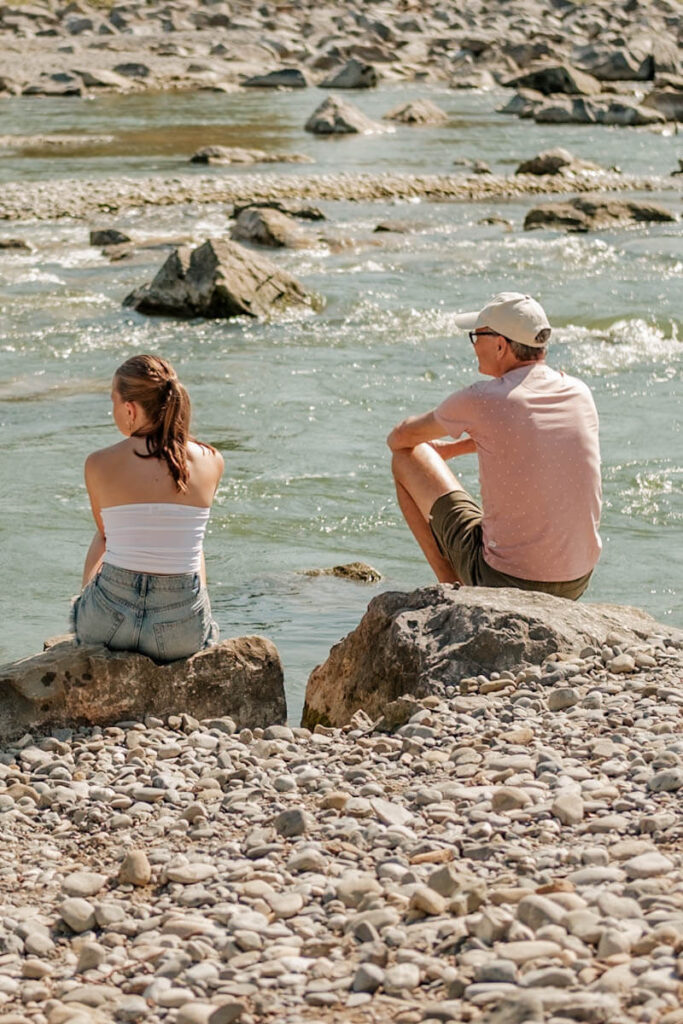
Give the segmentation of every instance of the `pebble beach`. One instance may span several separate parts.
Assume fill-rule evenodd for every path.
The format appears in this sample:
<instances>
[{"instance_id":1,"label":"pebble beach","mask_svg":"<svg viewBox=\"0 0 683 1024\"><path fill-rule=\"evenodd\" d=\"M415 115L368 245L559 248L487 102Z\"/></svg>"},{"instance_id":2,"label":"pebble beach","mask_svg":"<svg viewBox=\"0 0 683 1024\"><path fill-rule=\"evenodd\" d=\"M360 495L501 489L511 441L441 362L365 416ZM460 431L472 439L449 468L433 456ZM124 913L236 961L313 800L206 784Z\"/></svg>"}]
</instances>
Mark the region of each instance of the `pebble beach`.
<instances>
[{"instance_id":1,"label":"pebble beach","mask_svg":"<svg viewBox=\"0 0 683 1024\"><path fill-rule=\"evenodd\" d=\"M0 1023L5 1024L76 1024L135 1020L178 1024L345 1021L410 1023L444 1021L680 1024L683 977L683 868L681 808L683 789L683 641L656 635L625 648L614 635L608 644L536 666L471 678L410 706L401 698L375 724L360 710L345 729L280 727L238 731L228 717L200 722L187 715L25 737L0 753L0 814L3 860L0 870Z\"/></svg>"}]
</instances>

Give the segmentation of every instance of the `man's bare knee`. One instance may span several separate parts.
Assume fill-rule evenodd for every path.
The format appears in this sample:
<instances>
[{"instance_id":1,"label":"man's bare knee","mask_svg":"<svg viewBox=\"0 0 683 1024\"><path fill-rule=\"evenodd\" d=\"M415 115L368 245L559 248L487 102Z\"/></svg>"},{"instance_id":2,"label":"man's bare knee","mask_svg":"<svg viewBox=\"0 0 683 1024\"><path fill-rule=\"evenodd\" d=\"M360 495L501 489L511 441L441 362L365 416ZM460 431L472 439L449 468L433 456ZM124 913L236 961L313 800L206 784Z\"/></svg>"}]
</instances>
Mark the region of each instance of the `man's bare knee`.
<instances>
[{"instance_id":1,"label":"man's bare knee","mask_svg":"<svg viewBox=\"0 0 683 1024\"><path fill-rule=\"evenodd\" d=\"M425 462L425 457L434 450L427 443L421 443L414 447L395 450L392 454L392 461L391 466L394 477L399 480L405 477L406 473Z\"/></svg>"}]
</instances>

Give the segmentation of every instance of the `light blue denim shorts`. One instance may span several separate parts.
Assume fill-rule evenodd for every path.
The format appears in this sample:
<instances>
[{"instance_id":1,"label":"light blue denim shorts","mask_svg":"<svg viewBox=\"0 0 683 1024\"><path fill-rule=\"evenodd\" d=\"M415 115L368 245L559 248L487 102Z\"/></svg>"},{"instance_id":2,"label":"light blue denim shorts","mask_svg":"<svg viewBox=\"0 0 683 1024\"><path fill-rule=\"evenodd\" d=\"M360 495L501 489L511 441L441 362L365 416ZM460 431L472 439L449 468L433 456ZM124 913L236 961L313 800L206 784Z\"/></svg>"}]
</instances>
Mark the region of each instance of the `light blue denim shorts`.
<instances>
[{"instance_id":1,"label":"light blue denim shorts","mask_svg":"<svg viewBox=\"0 0 683 1024\"><path fill-rule=\"evenodd\" d=\"M104 563L100 572L83 590L73 603L71 611L71 624L78 642L84 644L103 644L113 650L140 652L159 662L168 662L189 656L216 643L219 635L218 627L212 617L208 593L197 573L163 575L139 573Z\"/></svg>"}]
</instances>

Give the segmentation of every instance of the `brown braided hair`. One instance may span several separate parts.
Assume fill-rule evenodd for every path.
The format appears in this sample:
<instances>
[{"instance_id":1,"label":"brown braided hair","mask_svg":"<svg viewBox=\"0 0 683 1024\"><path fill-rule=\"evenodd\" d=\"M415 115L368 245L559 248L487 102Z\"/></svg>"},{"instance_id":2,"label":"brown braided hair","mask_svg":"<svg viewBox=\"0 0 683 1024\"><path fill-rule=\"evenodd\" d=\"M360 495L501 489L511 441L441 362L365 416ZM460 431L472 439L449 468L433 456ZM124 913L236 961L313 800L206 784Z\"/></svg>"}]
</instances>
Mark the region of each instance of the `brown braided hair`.
<instances>
[{"instance_id":1,"label":"brown braided hair","mask_svg":"<svg viewBox=\"0 0 683 1024\"><path fill-rule=\"evenodd\" d=\"M147 450L146 454L135 452L140 458L157 458L165 461L178 490L184 493L187 489L189 477L187 461L188 442L196 440L189 434L191 407L189 396L170 363L163 358L147 354L133 356L124 362L116 371L114 377L116 389L124 402L137 402L143 410L150 425L145 431L138 430L131 436L144 437ZM203 445L212 450L211 446Z\"/></svg>"}]
</instances>

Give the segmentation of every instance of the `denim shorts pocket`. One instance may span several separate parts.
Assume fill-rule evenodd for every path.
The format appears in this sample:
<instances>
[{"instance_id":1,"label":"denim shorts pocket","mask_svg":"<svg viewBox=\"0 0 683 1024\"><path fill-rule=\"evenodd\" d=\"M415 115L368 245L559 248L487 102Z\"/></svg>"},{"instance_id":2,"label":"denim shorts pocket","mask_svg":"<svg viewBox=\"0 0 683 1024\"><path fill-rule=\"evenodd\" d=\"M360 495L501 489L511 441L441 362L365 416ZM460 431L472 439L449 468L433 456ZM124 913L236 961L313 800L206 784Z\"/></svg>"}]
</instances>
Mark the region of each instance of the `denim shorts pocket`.
<instances>
[{"instance_id":1,"label":"denim shorts pocket","mask_svg":"<svg viewBox=\"0 0 683 1024\"><path fill-rule=\"evenodd\" d=\"M126 616L118 609L113 602L102 594L95 579L88 585L77 600L74 606L74 621L77 638L80 643L88 643L109 645Z\"/></svg>"},{"instance_id":2,"label":"denim shorts pocket","mask_svg":"<svg viewBox=\"0 0 683 1024\"><path fill-rule=\"evenodd\" d=\"M153 630L158 652L158 660L168 662L191 656L204 647L212 625L210 606L205 592L194 605L189 608L186 616L170 621L153 623Z\"/></svg>"}]
</instances>

